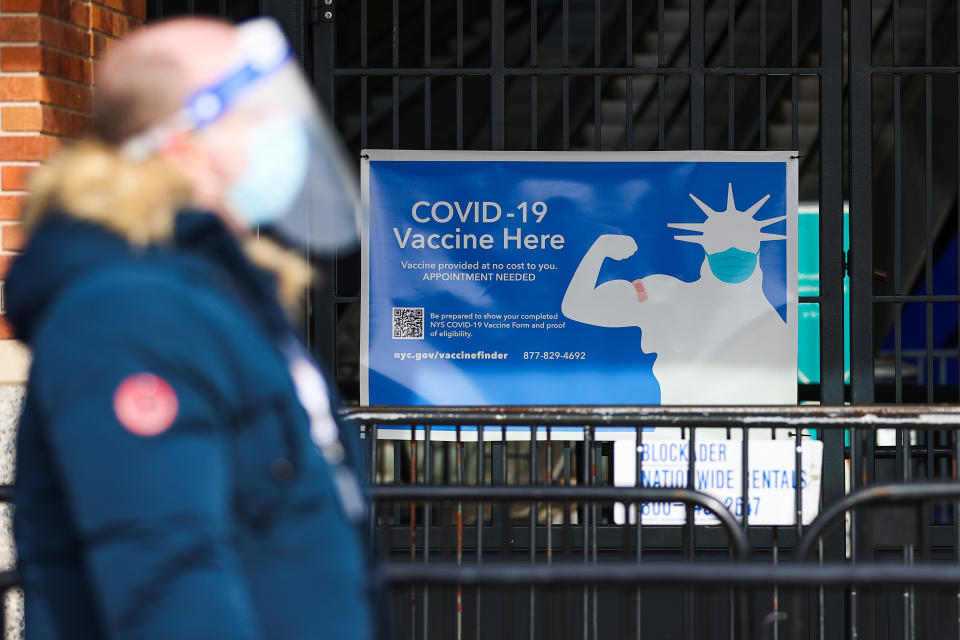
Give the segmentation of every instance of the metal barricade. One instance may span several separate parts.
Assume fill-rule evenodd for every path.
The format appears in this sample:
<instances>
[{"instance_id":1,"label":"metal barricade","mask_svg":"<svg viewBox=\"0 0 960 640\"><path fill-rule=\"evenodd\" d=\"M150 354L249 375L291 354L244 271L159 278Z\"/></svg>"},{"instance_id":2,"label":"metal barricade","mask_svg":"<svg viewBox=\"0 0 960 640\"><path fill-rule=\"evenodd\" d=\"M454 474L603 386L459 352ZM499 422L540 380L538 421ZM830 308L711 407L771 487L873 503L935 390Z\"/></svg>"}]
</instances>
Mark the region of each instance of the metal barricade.
<instances>
[{"instance_id":1,"label":"metal barricade","mask_svg":"<svg viewBox=\"0 0 960 640\"><path fill-rule=\"evenodd\" d=\"M959 635L960 574L957 465L960 410L948 406L798 407L611 407L363 408L344 411L344 418L362 428L366 440L373 502L370 534L387 552L385 575L392 585L396 635L401 638L591 638L612 637L740 638L927 637L935 628ZM742 450L744 475L749 467L749 443L773 430L786 431L796 447L795 473L801 466L802 439L833 430L849 441L842 456L826 456L823 474L853 487L864 486L865 441L884 434L899 447L877 447L870 455L928 463L925 441L949 440L934 453L938 460L950 460L930 482L910 483L910 474L826 500L814 522L780 526L757 526L696 489L696 455L690 455L684 487L640 487L643 461L638 458L636 487L612 487L610 444L596 439L596 430L611 427L630 429L639 447L644 442L644 427L678 427L695 452L698 430L721 428ZM644 524L642 510L637 522L614 523L611 503L684 502L687 523L676 527ZM690 525L695 504L718 513L719 526ZM565 427L583 428L583 441L555 442L552 430ZM536 429L527 429L528 440L508 440L507 426L546 429L547 440L536 440ZM482 446L463 437L468 427L486 427L488 441ZM407 440L379 440L380 429L410 429ZM800 482L795 484L793 514L802 514ZM450 441L435 441L432 434L442 427ZM826 463L839 457L842 468L829 470ZM748 483L743 482L743 503L748 503Z\"/></svg>"},{"instance_id":2,"label":"metal barricade","mask_svg":"<svg viewBox=\"0 0 960 640\"><path fill-rule=\"evenodd\" d=\"M956 516L960 502L960 408L888 406L800 407L619 407L365 408L342 411L346 424L360 429L365 441L371 491L370 537L386 556L381 572L392 589L393 628L396 638L789 638L804 639L842 637L920 638L960 634L960 525ZM642 444L646 427L677 428L692 446L699 430L719 428L748 455L750 442L774 430L786 430L797 449L795 472L801 466L802 439L838 429L848 441L842 456L847 487L860 487L824 504L813 522L781 526L751 525L749 515L738 517L696 484L697 447L691 446L685 487L611 487L610 444L595 437L599 428L625 428ZM684 525L664 526L646 523L641 508L635 521L614 522L611 505L663 502L682 502L687 515ZM864 440L896 440L895 452L880 446L870 453L875 460L886 460L904 473L893 482L866 485ZM582 441L554 441L553 429L582 428ZM507 440L507 427L540 427L546 440L529 428L527 440ZM409 440L381 440L378 431L398 427L411 430ZM488 440L481 445L462 437L466 427L486 427ZM716 526L690 524L698 507L716 514ZM911 474L924 476L929 459L939 461L932 480L911 482ZM0 591L19 584L15 572L0 573ZM434 441L431 431L443 428L454 436L446 442ZM802 514L803 491L794 490L793 513ZM0 501L12 502L12 488L2 487ZM949 442L930 451L927 442ZM637 478L642 478L642 458L638 459Z\"/></svg>"}]
</instances>

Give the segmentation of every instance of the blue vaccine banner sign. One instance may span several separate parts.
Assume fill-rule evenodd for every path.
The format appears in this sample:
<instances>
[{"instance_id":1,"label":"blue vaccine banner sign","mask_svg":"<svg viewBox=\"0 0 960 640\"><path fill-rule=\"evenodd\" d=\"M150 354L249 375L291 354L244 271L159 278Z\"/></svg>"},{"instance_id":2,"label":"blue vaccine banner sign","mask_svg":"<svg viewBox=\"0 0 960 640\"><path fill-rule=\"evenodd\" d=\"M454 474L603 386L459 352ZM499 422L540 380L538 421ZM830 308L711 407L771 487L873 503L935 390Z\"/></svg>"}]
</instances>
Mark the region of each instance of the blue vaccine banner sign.
<instances>
[{"instance_id":1,"label":"blue vaccine banner sign","mask_svg":"<svg viewBox=\"0 0 960 640\"><path fill-rule=\"evenodd\" d=\"M789 152L674 152L600 153L399 151L365 151L362 166L362 191L370 213L363 255L361 394L366 405L700 404L795 404L797 385L797 164Z\"/></svg>"}]
</instances>

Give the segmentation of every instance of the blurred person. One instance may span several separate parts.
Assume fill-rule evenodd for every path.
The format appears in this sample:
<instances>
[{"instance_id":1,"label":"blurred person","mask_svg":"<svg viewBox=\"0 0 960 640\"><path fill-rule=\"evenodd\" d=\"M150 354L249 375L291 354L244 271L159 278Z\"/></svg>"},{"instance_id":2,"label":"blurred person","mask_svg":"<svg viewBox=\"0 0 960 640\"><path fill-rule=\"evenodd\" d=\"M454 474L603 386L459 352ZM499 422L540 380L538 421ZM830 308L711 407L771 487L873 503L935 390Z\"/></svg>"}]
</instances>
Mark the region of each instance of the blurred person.
<instances>
[{"instance_id":1,"label":"blurred person","mask_svg":"<svg viewBox=\"0 0 960 640\"><path fill-rule=\"evenodd\" d=\"M34 359L18 438L15 535L25 594L27 640L165 638L170 640L331 638L365 640L373 635L369 564L362 534L361 451L357 440L337 425L332 387L310 357L285 315L297 309L312 274L298 252L258 237L261 224L317 255L355 243L360 210L348 170L277 25L264 18L236 27L215 20L181 19L146 27L111 49L99 67L94 123L98 140L66 150L37 173L24 215L30 240L7 278L8 312L18 337L32 347Z\"/></svg>"}]
</instances>

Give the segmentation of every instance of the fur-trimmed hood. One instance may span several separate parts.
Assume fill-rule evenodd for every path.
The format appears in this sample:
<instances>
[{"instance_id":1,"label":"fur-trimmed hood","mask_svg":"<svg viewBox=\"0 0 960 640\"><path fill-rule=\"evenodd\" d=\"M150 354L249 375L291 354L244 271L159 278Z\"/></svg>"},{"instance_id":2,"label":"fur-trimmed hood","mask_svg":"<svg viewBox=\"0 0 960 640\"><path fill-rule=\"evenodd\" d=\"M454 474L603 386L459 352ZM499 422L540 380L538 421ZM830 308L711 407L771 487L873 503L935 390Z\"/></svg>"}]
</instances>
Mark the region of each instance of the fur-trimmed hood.
<instances>
[{"instance_id":1,"label":"fur-trimmed hood","mask_svg":"<svg viewBox=\"0 0 960 640\"><path fill-rule=\"evenodd\" d=\"M192 195L188 181L164 160L154 157L139 161L131 161L115 148L93 141L76 144L60 152L47 164L34 173L31 180L31 196L24 209L23 218L28 235L53 213L98 225L114 233L134 247L160 246L172 242L177 214L190 206ZM283 306L291 313L297 309L313 277L313 271L307 262L297 254L264 237L250 237L240 240L248 258L256 265L274 274L278 284L277 294Z\"/></svg>"}]
</instances>

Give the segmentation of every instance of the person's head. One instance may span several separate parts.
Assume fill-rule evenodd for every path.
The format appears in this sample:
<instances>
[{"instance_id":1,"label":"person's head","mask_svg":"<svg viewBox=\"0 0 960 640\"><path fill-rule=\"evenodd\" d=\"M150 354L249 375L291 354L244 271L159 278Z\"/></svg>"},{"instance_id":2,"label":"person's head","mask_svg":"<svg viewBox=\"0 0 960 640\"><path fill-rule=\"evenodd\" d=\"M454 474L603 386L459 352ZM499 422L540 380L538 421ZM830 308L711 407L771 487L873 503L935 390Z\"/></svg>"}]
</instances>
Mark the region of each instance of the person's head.
<instances>
[{"instance_id":1,"label":"person's head","mask_svg":"<svg viewBox=\"0 0 960 640\"><path fill-rule=\"evenodd\" d=\"M235 26L212 18L186 18L166 21L140 29L108 51L97 71L93 131L103 142L120 149L133 162L159 157L183 175L192 188L192 206L217 213L237 232L272 223L297 242L314 243L324 235L337 245L355 238L356 197L351 180L340 159L337 142L326 123L277 23L265 18ZM317 210L324 209L323 219L318 219Z\"/></svg>"},{"instance_id":2,"label":"person's head","mask_svg":"<svg viewBox=\"0 0 960 640\"><path fill-rule=\"evenodd\" d=\"M237 58L239 44L235 27L217 20L202 18L186 18L172 20L141 29L108 51L97 71L93 127L96 135L110 145L121 147L175 116L193 92L216 81ZM166 159L186 177L193 187L193 196L198 206L223 214L227 213L223 197L225 190L223 185L235 171L229 150L212 143L214 136L199 137L195 131L170 129L164 140L157 140L157 148L150 150ZM215 136L218 141L223 142L223 136Z\"/></svg>"}]
</instances>

